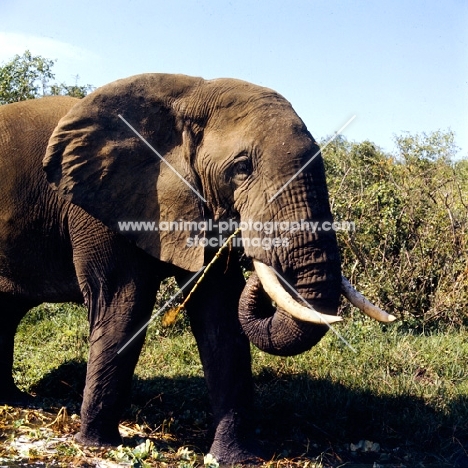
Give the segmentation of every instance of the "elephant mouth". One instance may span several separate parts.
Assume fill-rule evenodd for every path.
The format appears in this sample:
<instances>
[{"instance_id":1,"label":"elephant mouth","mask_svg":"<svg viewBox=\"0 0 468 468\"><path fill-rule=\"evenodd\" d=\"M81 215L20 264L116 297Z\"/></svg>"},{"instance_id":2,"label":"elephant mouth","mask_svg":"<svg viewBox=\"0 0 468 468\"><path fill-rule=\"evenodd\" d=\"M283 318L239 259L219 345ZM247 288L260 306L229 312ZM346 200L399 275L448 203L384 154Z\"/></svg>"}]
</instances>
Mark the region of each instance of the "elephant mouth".
<instances>
[{"instance_id":1,"label":"elephant mouth","mask_svg":"<svg viewBox=\"0 0 468 468\"><path fill-rule=\"evenodd\" d=\"M280 308L291 315L294 319L321 325L329 325L343 320L340 316L326 314L319 311L307 302L307 306L302 305L298 302L287 292L278 279L277 275L272 268L259 261L254 260L254 267L260 281L264 290L270 298ZM342 275L341 286L341 293L356 307L362 312L372 318L378 321L387 323L395 321L396 317L387 313L372 303L356 290L346 278Z\"/></svg>"}]
</instances>

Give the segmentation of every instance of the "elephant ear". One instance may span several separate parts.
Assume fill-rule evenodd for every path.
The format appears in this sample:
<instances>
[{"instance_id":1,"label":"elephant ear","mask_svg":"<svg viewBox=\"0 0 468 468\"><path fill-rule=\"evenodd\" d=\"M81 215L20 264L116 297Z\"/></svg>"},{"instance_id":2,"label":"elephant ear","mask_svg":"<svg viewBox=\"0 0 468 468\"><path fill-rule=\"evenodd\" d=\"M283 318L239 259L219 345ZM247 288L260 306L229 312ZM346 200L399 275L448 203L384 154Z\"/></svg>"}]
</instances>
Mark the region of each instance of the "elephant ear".
<instances>
[{"instance_id":1,"label":"elephant ear","mask_svg":"<svg viewBox=\"0 0 468 468\"><path fill-rule=\"evenodd\" d=\"M51 136L43 163L49 182L61 197L80 207L112 230L122 234L152 256L190 271L197 271L203 265L204 249L200 246L189 246L188 238L195 233L187 231L182 223L190 221L192 229L203 220L203 204L196 186L196 177L191 168L191 160L203 127L203 117L191 115L190 95L204 80L180 75L144 74L114 82L99 89L77 103L59 123ZM129 128L121 116L135 129ZM153 149L163 156L162 161Z\"/></svg>"}]
</instances>

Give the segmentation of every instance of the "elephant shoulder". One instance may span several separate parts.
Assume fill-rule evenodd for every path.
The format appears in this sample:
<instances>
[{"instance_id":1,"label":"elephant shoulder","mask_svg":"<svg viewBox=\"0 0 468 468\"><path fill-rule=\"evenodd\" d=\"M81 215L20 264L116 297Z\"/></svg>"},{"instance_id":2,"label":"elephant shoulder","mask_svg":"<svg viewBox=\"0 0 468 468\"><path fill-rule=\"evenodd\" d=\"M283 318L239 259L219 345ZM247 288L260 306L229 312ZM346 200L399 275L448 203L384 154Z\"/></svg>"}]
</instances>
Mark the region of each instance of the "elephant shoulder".
<instances>
[{"instance_id":1,"label":"elephant shoulder","mask_svg":"<svg viewBox=\"0 0 468 468\"><path fill-rule=\"evenodd\" d=\"M9 165L16 160L20 160L24 163L27 158L35 154L40 158L45 151L48 139L59 121L80 99L67 96L51 96L42 98L13 103L0 106L0 162L7 160Z\"/></svg>"},{"instance_id":2,"label":"elephant shoulder","mask_svg":"<svg viewBox=\"0 0 468 468\"><path fill-rule=\"evenodd\" d=\"M41 133L48 133L47 137L49 137L58 122L80 99L67 96L50 96L41 98L7 104L0 107L0 133L2 136L2 140L7 139L11 142L23 139L33 132L37 135ZM6 145L4 141L1 141L2 145Z\"/></svg>"}]
</instances>

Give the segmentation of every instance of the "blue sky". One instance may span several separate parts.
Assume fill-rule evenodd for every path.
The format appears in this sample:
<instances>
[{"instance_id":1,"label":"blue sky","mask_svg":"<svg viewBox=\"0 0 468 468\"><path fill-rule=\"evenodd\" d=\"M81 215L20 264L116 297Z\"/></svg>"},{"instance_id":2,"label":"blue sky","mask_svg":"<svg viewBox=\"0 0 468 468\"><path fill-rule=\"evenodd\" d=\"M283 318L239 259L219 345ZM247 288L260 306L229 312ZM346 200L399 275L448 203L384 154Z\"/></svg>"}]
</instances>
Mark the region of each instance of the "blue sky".
<instances>
[{"instance_id":1,"label":"blue sky","mask_svg":"<svg viewBox=\"0 0 468 468\"><path fill-rule=\"evenodd\" d=\"M464 0L390 0L327 0L268 0L127 0L70 2L63 0L0 0L0 63L28 49L34 54L58 60L55 67L57 81L73 82L79 74L79 83L99 86L116 79L144 72L181 73L209 78L235 77L275 89L288 99L317 140L330 136L354 115L356 119L341 133L351 141L371 140L386 151L394 151L393 135L408 131L412 133L453 129L461 156L468 156L468 2Z\"/></svg>"}]
</instances>

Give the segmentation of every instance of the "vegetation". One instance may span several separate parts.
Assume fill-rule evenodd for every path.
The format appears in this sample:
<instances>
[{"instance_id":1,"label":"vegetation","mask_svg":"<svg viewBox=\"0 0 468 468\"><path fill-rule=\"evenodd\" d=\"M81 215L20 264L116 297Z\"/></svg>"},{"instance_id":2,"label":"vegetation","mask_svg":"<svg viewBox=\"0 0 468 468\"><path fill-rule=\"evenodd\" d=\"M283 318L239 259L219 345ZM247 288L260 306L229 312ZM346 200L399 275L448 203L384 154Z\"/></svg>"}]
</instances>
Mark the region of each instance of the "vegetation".
<instances>
[{"instance_id":1,"label":"vegetation","mask_svg":"<svg viewBox=\"0 0 468 468\"><path fill-rule=\"evenodd\" d=\"M342 245L343 272L368 296L398 315L404 325L410 329L435 330L443 326L468 324L468 159L453 159L457 152L453 133L437 131L429 134L413 135L405 134L395 138L398 150L396 155L385 154L370 142L350 143L344 140L336 140L324 149L332 209L338 219L355 221L356 232L339 232L339 240Z\"/></svg>"},{"instance_id":2,"label":"vegetation","mask_svg":"<svg viewBox=\"0 0 468 468\"><path fill-rule=\"evenodd\" d=\"M74 85L68 85L64 83L53 83L55 76L52 70L55 61L41 56L34 56L27 50L21 56L17 55L10 61L0 67L0 105L20 101L37 98L49 95L66 95L81 98L93 90L93 86L89 85L78 85L78 76Z\"/></svg>"},{"instance_id":3,"label":"vegetation","mask_svg":"<svg viewBox=\"0 0 468 468\"><path fill-rule=\"evenodd\" d=\"M438 467L453 466L454 460L463 455L468 443L468 418L466 364L468 357L468 331L463 329L422 334L413 333L394 327L383 327L370 320L354 318L336 329L356 349L355 354L331 332L312 351L293 358L276 358L252 348L257 404L255 425L257 436L266 450L274 455L268 467L320 467L339 466L346 462L390 464L386 466L415 466L418 462L431 463ZM150 326L146 344L137 368L131 405L125 414L121 430L125 435L125 446L116 450L84 449L73 442L72 435L79 427L79 409L85 376L87 349L87 322L84 308L68 305L43 305L26 316L19 330L15 360L15 376L21 387L37 394L42 411L0 408L0 431L3 442L0 446L0 461L55 461L63 466L96 466L98 458L133 466L166 466L183 468L203 465L203 455L209 450L210 430L210 409L201 366L192 334L179 324L175 329L162 329L158 319Z\"/></svg>"}]
</instances>

